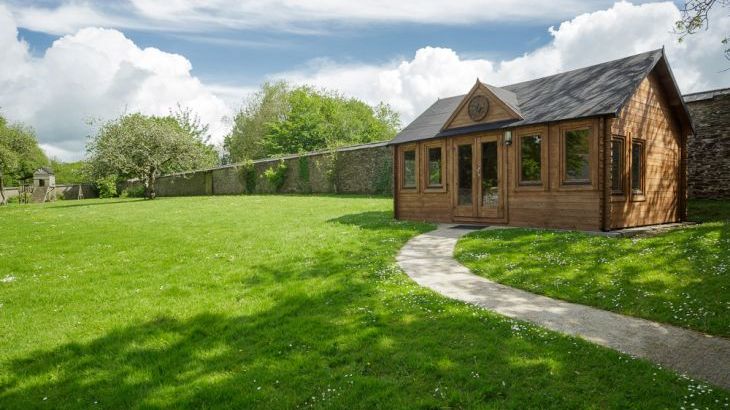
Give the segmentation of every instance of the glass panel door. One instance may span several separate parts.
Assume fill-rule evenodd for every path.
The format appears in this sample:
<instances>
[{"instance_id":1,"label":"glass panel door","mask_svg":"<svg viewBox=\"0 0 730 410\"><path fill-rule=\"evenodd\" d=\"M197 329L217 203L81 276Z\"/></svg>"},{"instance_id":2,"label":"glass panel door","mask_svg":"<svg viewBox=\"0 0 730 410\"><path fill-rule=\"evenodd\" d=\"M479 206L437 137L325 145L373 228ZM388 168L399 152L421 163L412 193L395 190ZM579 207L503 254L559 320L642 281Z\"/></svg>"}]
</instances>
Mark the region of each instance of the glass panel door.
<instances>
[{"instance_id":1,"label":"glass panel door","mask_svg":"<svg viewBox=\"0 0 730 410\"><path fill-rule=\"evenodd\" d=\"M482 136L478 141L478 168L477 172L478 208L477 213L479 217L488 218L503 218L504 199L502 162L503 148L500 143L500 135Z\"/></svg>"},{"instance_id":2,"label":"glass panel door","mask_svg":"<svg viewBox=\"0 0 730 410\"><path fill-rule=\"evenodd\" d=\"M498 171L497 144L496 140L489 142L485 142L481 144L482 149L481 162L481 201L480 206L484 208L497 208L499 203L500 196L499 187L499 175Z\"/></svg>"},{"instance_id":3,"label":"glass panel door","mask_svg":"<svg viewBox=\"0 0 730 410\"><path fill-rule=\"evenodd\" d=\"M473 198L473 186L472 188L473 176L472 172L473 170L473 144L467 144L457 146L457 153L458 157L457 164L457 206L471 206Z\"/></svg>"}]
</instances>

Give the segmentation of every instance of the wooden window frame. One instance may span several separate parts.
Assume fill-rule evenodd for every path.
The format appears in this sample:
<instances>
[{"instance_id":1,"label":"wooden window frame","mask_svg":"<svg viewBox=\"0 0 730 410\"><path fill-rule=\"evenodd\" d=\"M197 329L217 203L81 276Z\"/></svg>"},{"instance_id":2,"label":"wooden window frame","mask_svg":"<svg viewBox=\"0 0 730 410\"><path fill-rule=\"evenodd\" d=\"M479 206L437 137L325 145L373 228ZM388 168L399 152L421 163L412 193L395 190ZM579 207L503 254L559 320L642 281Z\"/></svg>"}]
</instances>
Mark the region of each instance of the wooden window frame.
<instances>
[{"instance_id":1,"label":"wooden window frame","mask_svg":"<svg viewBox=\"0 0 730 410\"><path fill-rule=\"evenodd\" d=\"M418 192L419 186L419 152L417 144L413 143L414 144L407 144L399 146L398 163L399 174L398 177L398 187L400 192L410 193L414 193ZM409 187L404 186L405 176L405 153L413 150L415 157L415 170L416 174L415 179L415 186Z\"/></svg>"},{"instance_id":2,"label":"wooden window frame","mask_svg":"<svg viewBox=\"0 0 730 410\"><path fill-rule=\"evenodd\" d=\"M622 148L619 159L620 160L619 171L620 185L619 190L614 190L611 185L611 191L612 199L623 200L626 195L626 189L628 185L626 178L626 154L627 140L625 136L619 135L611 135L611 159L612 163L611 166L613 166L613 145L614 141L620 141ZM612 167L611 169L611 177L612 175Z\"/></svg>"},{"instance_id":3,"label":"wooden window frame","mask_svg":"<svg viewBox=\"0 0 730 410\"><path fill-rule=\"evenodd\" d=\"M424 158L421 165L422 169L422 181L424 189L423 190L424 193L439 193L446 192L447 188L446 161L446 147L445 140L437 141L424 142L422 145L422 158ZM435 185L430 185L429 176L429 163L430 159L429 155L429 149L438 148L441 150L441 184L437 186Z\"/></svg>"},{"instance_id":4,"label":"wooden window frame","mask_svg":"<svg viewBox=\"0 0 730 410\"><path fill-rule=\"evenodd\" d=\"M646 146L646 140L639 138L631 138L631 148L629 152L630 163L629 174L629 180L631 199L634 202L638 202L645 201L646 185L646 161L647 157ZM641 161L639 173L640 185L640 189L636 189L633 185L633 149L634 145L641 145Z\"/></svg>"},{"instance_id":5,"label":"wooden window frame","mask_svg":"<svg viewBox=\"0 0 730 410\"><path fill-rule=\"evenodd\" d=\"M592 120L582 122L569 124L559 127L559 165L558 169L559 177L559 190L568 191L584 191L597 189L598 169L598 160L597 156L598 150L597 146L598 142L596 127ZM589 146L588 156L589 172L589 179L585 180L567 180L566 153L566 135L568 131L588 130Z\"/></svg>"},{"instance_id":6,"label":"wooden window frame","mask_svg":"<svg viewBox=\"0 0 730 410\"><path fill-rule=\"evenodd\" d=\"M549 177L548 157L549 149L547 127L537 127L516 131L513 144L514 148L515 178L514 191L530 191L543 190L547 189L547 184ZM522 149L522 138L531 136L538 136L541 138L540 147L540 182L530 181L522 181Z\"/></svg>"}]
</instances>

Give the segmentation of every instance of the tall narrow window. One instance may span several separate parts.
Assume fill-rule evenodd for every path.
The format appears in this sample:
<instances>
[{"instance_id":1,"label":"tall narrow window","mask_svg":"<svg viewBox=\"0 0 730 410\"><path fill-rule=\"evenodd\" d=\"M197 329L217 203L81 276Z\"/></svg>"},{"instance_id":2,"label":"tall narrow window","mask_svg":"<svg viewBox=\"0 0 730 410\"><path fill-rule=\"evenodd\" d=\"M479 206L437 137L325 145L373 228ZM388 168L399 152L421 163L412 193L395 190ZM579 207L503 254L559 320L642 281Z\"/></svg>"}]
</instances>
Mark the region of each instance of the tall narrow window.
<instances>
[{"instance_id":1,"label":"tall narrow window","mask_svg":"<svg viewBox=\"0 0 730 410\"><path fill-rule=\"evenodd\" d=\"M624 166L624 138L613 138L611 142L611 183L612 193L616 195L620 195L624 194L623 172Z\"/></svg>"},{"instance_id":2,"label":"tall narrow window","mask_svg":"<svg viewBox=\"0 0 730 410\"><path fill-rule=\"evenodd\" d=\"M416 188L417 175L416 160L416 154L415 150L408 150L403 152L403 175L402 188Z\"/></svg>"},{"instance_id":3,"label":"tall narrow window","mask_svg":"<svg viewBox=\"0 0 730 410\"><path fill-rule=\"evenodd\" d=\"M644 157L644 141L632 141L631 162L631 181L632 193L636 194L640 194L644 192L644 174L645 170Z\"/></svg>"},{"instance_id":4,"label":"tall narrow window","mask_svg":"<svg viewBox=\"0 0 730 410\"><path fill-rule=\"evenodd\" d=\"M590 151L589 147L590 141L590 129L581 129L579 130L570 130L565 132L564 139L564 176L565 182L573 184L585 184L590 183Z\"/></svg>"},{"instance_id":5,"label":"tall narrow window","mask_svg":"<svg viewBox=\"0 0 730 410\"><path fill-rule=\"evenodd\" d=\"M443 186L442 147L432 147L427 149L428 159L428 187L439 188Z\"/></svg>"},{"instance_id":6,"label":"tall narrow window","mask_svg":"<svg viewBox=\"0 0 730 410\"><path fill-rule=\"evenodd\" d=\"M520 184L529 185L539 184L541 181L541 138L538 134L533 136L526 136L520 137Z\"/></svg>"}]
</instances>

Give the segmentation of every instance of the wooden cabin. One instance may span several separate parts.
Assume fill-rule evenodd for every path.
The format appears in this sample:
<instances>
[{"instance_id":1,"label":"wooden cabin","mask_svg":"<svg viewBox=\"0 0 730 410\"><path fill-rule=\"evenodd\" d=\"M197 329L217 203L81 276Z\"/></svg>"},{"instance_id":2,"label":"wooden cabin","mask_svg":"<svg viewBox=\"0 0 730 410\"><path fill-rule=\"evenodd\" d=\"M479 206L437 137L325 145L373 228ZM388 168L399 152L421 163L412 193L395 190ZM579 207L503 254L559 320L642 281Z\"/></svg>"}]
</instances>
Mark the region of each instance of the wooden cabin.
<instances>
[{"instance_id":1,"label":"wooden cabin","mask_svg":"<svg viewBox=\"0 0 730 410\"><path fill-rule=\"evenodd\" d=\"M499 87L477 81L468 94L438 100L390 141L394 148L394 206L396 219L472 223L603 231L630 227L683 221L686 217L686 140L693 132L690 118L663 50L662 49L538 79Z\"/></svg>"}]
</instances>

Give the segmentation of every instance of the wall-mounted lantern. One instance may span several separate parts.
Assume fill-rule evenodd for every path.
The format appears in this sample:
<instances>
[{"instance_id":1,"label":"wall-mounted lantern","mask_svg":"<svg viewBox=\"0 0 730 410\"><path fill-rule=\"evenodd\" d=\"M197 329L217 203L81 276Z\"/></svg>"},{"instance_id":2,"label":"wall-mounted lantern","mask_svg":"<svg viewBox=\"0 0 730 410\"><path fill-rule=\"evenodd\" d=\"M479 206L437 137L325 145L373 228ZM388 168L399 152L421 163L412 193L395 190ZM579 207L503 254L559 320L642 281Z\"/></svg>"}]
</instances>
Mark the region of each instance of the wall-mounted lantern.
<instances>
[{"instance_id":1,"label":"wall-mounted lantern","mask_svg":"<svg viewBox=\"0 0 730 410\"><path fill-rule=\"evenodd\" d=\"M507 146L510 146L512 143L512 131L510 130L506 130L504 133L504 141Z\"/></svg>"}]
</instances>

